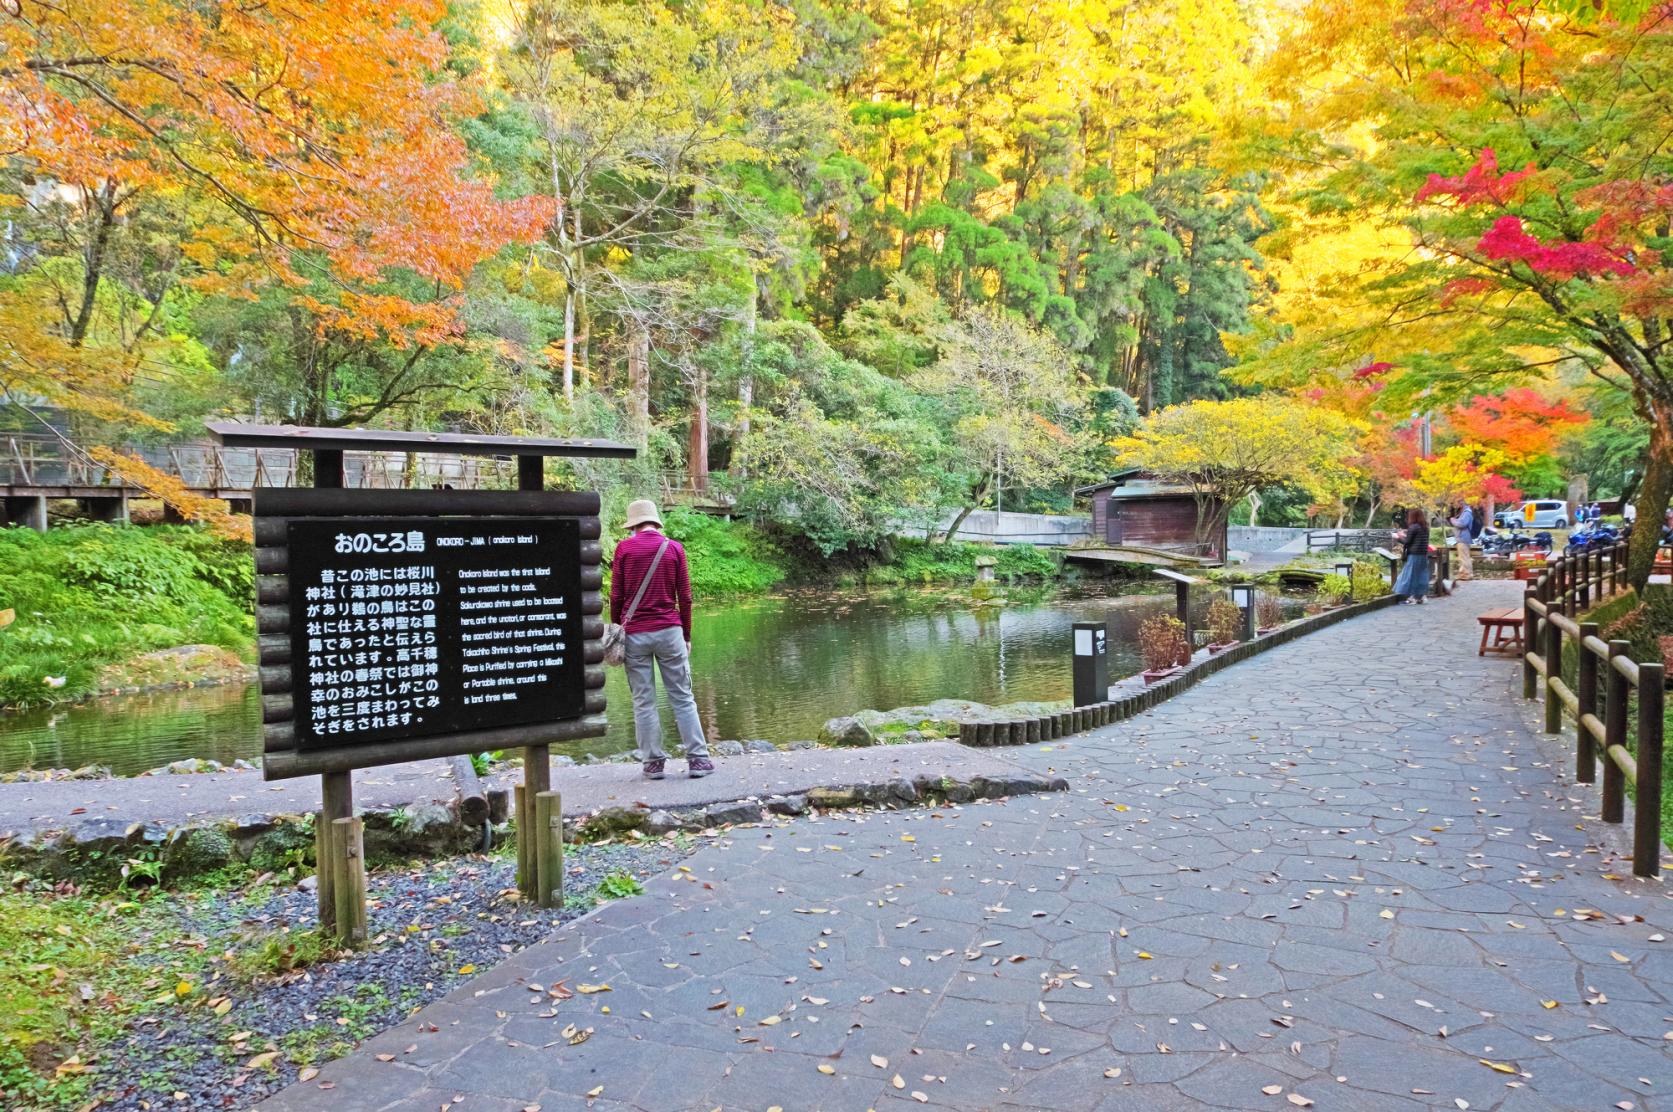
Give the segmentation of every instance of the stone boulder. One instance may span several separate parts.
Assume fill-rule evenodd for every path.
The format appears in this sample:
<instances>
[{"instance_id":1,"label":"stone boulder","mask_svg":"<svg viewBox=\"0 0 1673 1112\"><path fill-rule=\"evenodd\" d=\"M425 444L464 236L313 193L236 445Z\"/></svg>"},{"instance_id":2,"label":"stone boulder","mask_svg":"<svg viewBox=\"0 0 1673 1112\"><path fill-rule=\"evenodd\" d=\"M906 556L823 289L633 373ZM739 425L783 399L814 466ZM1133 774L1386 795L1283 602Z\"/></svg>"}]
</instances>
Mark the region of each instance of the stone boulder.
<instances>
[{"instance_id":1,"label":"stone boulder","mask_svg":"<svg viewBox=\"0 0 1673 1112\"><path fill-rule=\"evenodd\" d=\"M770 753L779 752L778 747L770 741L758 740L747 740L742 743L744 750L750 753Z\"/></svg>"},{"instance_id":2,"label":"stone boulder","mask_svg":"<svg viewBox=\"0 0 1673 1112\"><path fill-rule=\"evenodd\" d=\"M666 810L658 809L650 812L644 819L641 827L645 833L654 836L659 836L682 829L686 826L676 815Z\"/></svg>"},{"instance_id":3,"label":"stone boulder","mask_svg":"<svg viewBox=\"0 0 1673 1112\"><path fill-rule=\"evenodd\" d=\"M586 837L593 838L607 837L642 828L646 823L651 813L647 808L641 806L617 807L605 808L587 817L581 825L581 830Z\"/></svg>"},{"instance_id":4,"label":"stone boulder","mask_svg":"<svg viewBox=\"0 0 1673 1112\"><path fill-rule=\"evenodd\" d=\"M793 795L771 797L767 803L768 808L772 813L781 815L794 816L805 814L809 808L809 801L807 796L803 794L791 794Z\"/></svg>"},{"instance_id":5,"label":"stone boulder","mask_svg":"<svg viewBox=\"0 0 1673 1112\"><path fill-rule=\"evenodd\" d=\"M839 809L853 807L858 801L857 793L851 788L827 788L814 788L807 793L807 801L811 806L821 809Z\"/></svg>"},{"instance_id":6,"label":"stone boulder","mask_svg":"<svg viewBox=\"0 0 1673 1112\"><path fill-rule=\"evenodd\" d=\"M214 827L182 827L171 831L163 849L163 860L167 876L170 880L209 873L233 863L237 856L234 840L224 831Z\"/></svg>"},{"instance_id":7,"label":"stone boulder","mask_svg":"<svg viewBox=\"0 0 1673 1112\"><path fill-rule=\"evenodd\" d=\"M725 757L742 756L746 751L743 743L735 740L725 740L717 742L710 746L711 755Z\"/></svg>"},{"instance_id":8,"label":"stone boulder","mask_svg":"<svg viewBox=\"0 0 1673 1112\"><path fill-rule=\"evenodd\" d=\"M757 802L749 801L712 804L703 811L703 820L706 825L713 826L731 825L760 822L763 818L762 806Z\"/></svg>"},{"instance_id":9,"label":"stone boulder","mask_svg":"<svg viewBox=\"0 0 1673 1112\"><path fill-rule=\"evenodd\" d=\"M840 746L873 746L879 743L873 730L856 716L843 716L828 720L821 729L819 740L828 744Z\"/></svg>"}]
</instances>

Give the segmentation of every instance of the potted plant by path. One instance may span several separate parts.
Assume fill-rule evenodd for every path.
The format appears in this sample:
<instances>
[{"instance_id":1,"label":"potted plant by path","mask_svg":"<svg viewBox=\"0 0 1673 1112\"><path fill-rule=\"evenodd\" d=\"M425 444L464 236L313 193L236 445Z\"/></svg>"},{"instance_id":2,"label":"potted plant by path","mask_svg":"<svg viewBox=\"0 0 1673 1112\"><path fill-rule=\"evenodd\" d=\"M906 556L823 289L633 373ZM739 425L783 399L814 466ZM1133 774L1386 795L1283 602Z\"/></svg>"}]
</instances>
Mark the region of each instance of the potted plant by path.
<instances>
[{"instance_id":1,"label":"potted plant by path","mask_svg":"<svg viewBox=\"0 0 1673 1112\"><path fill-rule=\"evenodd\" d=\"M1256 607L1258 634L1266 634L1283 624L1284 619L1282 603L1276 597L1262 596L1257 600Z\"/></svg>"},{"instance_id":2,"label":"potted plant by path","mask_svg":"<svg viewBox=\"0 0 1673 1112\"><path fill-rule=\"evenodd\" d=\"M1140 655L1145 664L1144 681L1149 684L1169 676L1190 660L1192 654L1185 633L1185 626L1170 614L1156 614L1144 620L1139 626L1138 635Z\"/></svg>"},{"instance_id":3,"label":"potted plant by path","mask_svg":"<svg viewBox=\"0 0 1673 1112\"><path fill-rule=\"evenodd\" d=\"M1238 642L1243 625L1242 610L1228 598L1217 598L1211 602L1207 614L1207 623L1210 642L1207 648L1212 655Z\"/></svg>"}]
</instances>

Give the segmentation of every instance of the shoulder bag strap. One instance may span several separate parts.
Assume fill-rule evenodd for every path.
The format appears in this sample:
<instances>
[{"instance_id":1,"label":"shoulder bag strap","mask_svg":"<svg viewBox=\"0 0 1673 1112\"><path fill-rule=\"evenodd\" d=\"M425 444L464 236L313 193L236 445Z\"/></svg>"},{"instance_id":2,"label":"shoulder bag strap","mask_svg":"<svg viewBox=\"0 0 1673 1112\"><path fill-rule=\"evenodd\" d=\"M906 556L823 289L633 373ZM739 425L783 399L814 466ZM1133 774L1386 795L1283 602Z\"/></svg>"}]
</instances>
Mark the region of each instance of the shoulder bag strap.
<instances>
[{"instance_id":1,"label":"shoulder bag strap","mask_svg":"<svg viewBox=\"0 0 1673 1112\"><path fill-rule=\"evenodd\" d=\"M667 549L670 542L669 538L665 538L655 554L642 579L634 596L619 623L624 627L631 620L642 600L644 595L664 553Z\"/></svg>"}]
</instances>

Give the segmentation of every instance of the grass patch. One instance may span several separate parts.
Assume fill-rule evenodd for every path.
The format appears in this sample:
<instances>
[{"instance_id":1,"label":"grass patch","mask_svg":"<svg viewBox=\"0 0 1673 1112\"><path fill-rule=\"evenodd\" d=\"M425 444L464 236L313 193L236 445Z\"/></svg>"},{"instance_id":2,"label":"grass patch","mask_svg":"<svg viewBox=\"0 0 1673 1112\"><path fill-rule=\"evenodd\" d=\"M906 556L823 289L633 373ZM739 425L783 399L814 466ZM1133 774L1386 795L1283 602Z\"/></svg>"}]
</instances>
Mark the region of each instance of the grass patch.
<instances>
[{"instance_id":1,"label":"grass patch","mask_svg":"<svg viewBox=\"0 0 1673 1112\"><path fill-rule=\"evenodd\" d=\"M131 1017L143 1011L207 1005L201 977L208 962L202 947L186 944L182 922L160 905L114 897L99 899L41 889L0 892L0 951L8 956L0 965L0 1091L20 1107L46 1109L80 1107L95 1094L95 1085L113 1065L100 1062L97 1048L121 1034Z\"/></svg>"},{"instance_id":2,"label":"grass patch","mask_svg":"<svg viewBox=\"0 0 1673 1112\"><path fill-rule=\"evenodd\" d=\"M605 876L598 886L597 892L601 898L616 899L640 895L644 890L642 884L632 875L623 871L615 871Z\"/></svg>"},{"instance_id":3,"label":"grass patch","mask_svg":"<svg viewBox=\"0 0 1673 1112\"><path fill-rule=\"evenodd\" d=\"M1058 561L1044 550L1031 545L992 546L964 542L932 543L920 540L903 539L893 542L893 559L866 569L863 578L866 585L912 585L927 586L941 584L969 585L976 580L977 560L984 557L994 559L995 578L1008 584L1056 578L1060 573Z\"/></svg>"},{"instance_id":4,"label":"grass patch","mask_svg":"<svg viewBox=\"0 0 1673 1112\"><path fill-rule=\"evenodd\" d=\"M0 631L0 707L33 705L76 698L99 689L101 669L144 653L191 644L211 645L248 660L253 649L253 564L248 546L222 541L197 528L87 524L54 529L44 535L23 529L0 530L0 610L15 609L16 621Z\"/></svg>"},{"instance_id":5,"label":"grass patch","mask_svg":"<svg viewBox=\"0 0 1673 1112\"><path fill-rule=\"evenodd\" d=\"M227 969L236 977L248 981L281 976L301 970L330 959L338 952L338 948L318 930L282 930L277 935L253 936L246 941L252 944L245 948L233 948L227 961Z\"/></svg>"}]
</instances>

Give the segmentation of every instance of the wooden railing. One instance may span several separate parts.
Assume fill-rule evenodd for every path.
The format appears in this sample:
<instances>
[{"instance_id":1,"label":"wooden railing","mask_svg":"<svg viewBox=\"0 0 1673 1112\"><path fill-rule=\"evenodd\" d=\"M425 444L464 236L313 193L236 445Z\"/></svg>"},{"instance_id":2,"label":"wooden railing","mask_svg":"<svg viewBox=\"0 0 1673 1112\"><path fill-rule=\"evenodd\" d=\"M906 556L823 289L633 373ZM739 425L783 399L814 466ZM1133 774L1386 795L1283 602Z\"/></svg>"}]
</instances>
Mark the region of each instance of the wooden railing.
<instances>
[{"instance_id":1,"label":"wooden railing","mask_svg":"<svg viewBox=\"0 0 1673 1112\"><path fill-rule=\"evenodd\" d=\"M227 448L205 441L123 448L194 491L245 492L257 487L292 486L297 484L297 451L289 448ZM514 458L371 451L350 453L345 462L345 487L388 489L406 488L511 489L517 485L516 464ZM0 438L0 487L26 488L109 487L113 492L126 486L121 476L93 460L82 448L57 436L41 434L7 434Z\"/></svg>"},{"instance_id":2,"label":"wooden railing","mask_svg":"<svg viewBox=\"0 0 1673 1112\"><path fill-rule=\"evenodd\" d=\"M1626 589L1627 544L1623 542L1609 547L1555 557L1527 591L1524 600L1523 697L1532 701L1544 687L1544 732L1560 733L1565 709L1576 723L1576 780L1582 783L1595 783L1599 755L1603 763L1602 819L1611 823L1623 823L1626 786L1634 787L1633 873L1649 877L1659 876L1663 756L1664 664L1633 661L1627 640L1602 641L1597 623L1576 621L1574 616ZM1569 643L1577 649L1576 682L1572 689L1564 677L1564 652ZM1635 723L1629 720L1629 708L1636 701Z\"/></svg>"}]
</instances>

